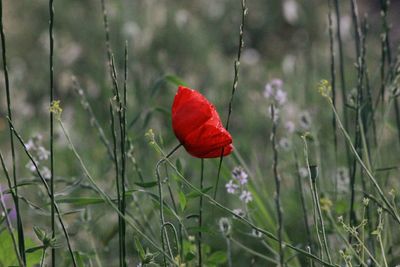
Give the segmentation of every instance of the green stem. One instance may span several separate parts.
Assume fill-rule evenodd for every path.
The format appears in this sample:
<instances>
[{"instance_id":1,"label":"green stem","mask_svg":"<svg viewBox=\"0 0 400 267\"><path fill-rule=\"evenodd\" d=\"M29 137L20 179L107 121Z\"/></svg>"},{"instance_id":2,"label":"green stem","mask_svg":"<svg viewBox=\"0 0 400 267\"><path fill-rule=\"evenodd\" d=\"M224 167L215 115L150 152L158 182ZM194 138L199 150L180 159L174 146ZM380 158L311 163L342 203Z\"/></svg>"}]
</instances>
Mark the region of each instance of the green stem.
<instances>
[{"instance_id":1,"label":"green stem","mask_svg":"<svg viewBox=\"0 0 400 267\"><path fill-rule=\"evenodd\" d=\"M10 119L8 118L9 124L10 122L12 127L11 127L13 132L23 148L30 161L33 165L37 174L39 177L46 190L46 192L49 198L52 199L50 188L46 180L41 173L35 160L25 145L25 143L22 138L15 129ZM67 231L60 211L56 201L55 200L52 202L52 206L54 206L55 213L56 213L60 224L67 242L68 250L70 254L73 264L74 267L78 266L77 265L72 249L70 240L69 235Z\"/></svg>"},{"instance_id":2,"label":"green stem","mask_svg":"<svg viewBox=\"0 0 400 267\"><path fill-rule=\"evenodd\" d=\"M152 246L158 251L161 252L172 264L174 261L174 259L164 252L164 250L158 246L155 242L142 232L135 224L131 217L126 215L122 214L118 208L113 202L113 201L97 184L91 175L83 161L72 142L70 137L61 120L58 120L63 133L67 140L67 141L71 148L73 153L79 162L81 167L89 181L104 201L115 211L141 236Z\"/></svg>"},{"instance_id":3,"label":"green stem","mask_svg":"<svg viewBox=\"0 0 400 267\"><path fill-rule=\"evenodd\" d=\"M280 263L276 260L272 258L266 256L248 247L231 237L228 239L233 242L236 245L242 249L255 256L265 260L274 264L275 264L279 265Z\"/></svg>"},{"instance_id":4,"label":"green stem","mask_svg":"<svg viewBox=\"0 0 400 267\"><path fill-rule=\"evenodd\" d=\"M381 188L369 169L367 167L359 155L353 144L349 135L346 130L345 130L338 114L335 108L333 107L332 102L330 98L327 98L329 103L335 114L336 119L338 123L338 125L342 132L352 151L360 165L370 180L387 207L391 212L391 213L396 221L400 224L400 217L396 215L395 209L391 204L384 194Z\"/></svg>"},{"instance_id":5,"label":"green stem","mask_svg":"<svg viewBox=\"0 0 400 267\"><path fill-rule=\"evenodd\" d=\"M163 194L161 177L160 175L159 168L161 165L163 163L177 150L183 145L179 144L169 153L163 158L158 161L156 165L156 174L158 183L158 187L160 202L160 214L161 232L162 248L164 255L163 259L164 261L165 266L166 264L166 259L165 254L166 256L165 249L166 243L169 248L170 246L167 233L164 232L163 227L166 223L164 215L164 207ZM173 258L172 254L170 258Z\"/></svg>"},{"instance_id":6,"label":"green stem","mask_svg":"<svg viewBox=\"0 0 400 267\"><path fill-rule=\"evenodd\" d=\"M202 220L203 200L203 196L200 196L199 201L199 219L198 224L199 228L198 237L198 258L199 266L202 267ZM200 190L203 191L204 170L204 160L202 157L201 162L201 167L200 186Z\"/></svg>"},{"instance_id":7,"label":"green stem","mask_svg":"<svg viewBox=\"0 0 400 267\"><path fill-rule=\"evenodd\" d=\"M115 170L115 177L117 193L117 200L118 208L121 212L121 202L122 204L121 195L121 187L119 179L119 168L117 152L117 141L115 127L114 113L112 105L112 102L110 101L109 109L110 111L111 127L111 131L113 143L113 158ZM119 248L119 267L123 267L124 263L124 259L122 251L123 251L122 234L122 223L123 219L119 215L118 218L118 226Z\"/></svg>"},{"instance_id":8,"label":"green stem","mask_svg":"<svg viewBox=\"0 0 400 267\"><path fill-rule=\"evenodd\" d=\"M54 177L55 179L54 172L54 120L53 116L54 116L53 112L50 112L50 174L51 172L50 179L50 184L51 204L52 202L51 209L51 224L52 238L55 238L55 213L54 206L55 208L54 189ZM49 64L50 82L49 86L50 92L50 107L54 100L54 68L53 64L54 52L54 38L53 34L54 18L54 7L53 0L49 0L49 16L50 14L49 23L49 37L50 47ZM55 248L51 247L51 266L54 267L56 266L56 261Z\"/></svg>"},{"instance_id":9,"label":"green stem","mask_svg":"<svg viewBox=\"0 0 400 267\"><path fill-rule=\"evenodd\" d=\"M14 203L16 212L17 222L18 240L19 252L23 261L26 265L26 260L24 238L24 233L20 210L19 206L18 191L17 181L16 164L16 157L15 150L14 141L11 122L9 122L9 131L11 151L12 161L12 168L14 189L14 193L12 193ZM6 51L5 36L3 22L3 5L2 0L0 0L0 30L2 49L2 55L5 87L7 103L7 109L8 117L12 122L12 114L11 103L10 88L8 71L7 62Z\"/></svg>"},{"instance_id":10,"label":"green stem","mask_svg":"<svg viewBox=\"0 0 400 267\"><path fill-rule=\"evenodd\" d=\"M241 17L241 24L239 30L239 42L238 46L237 57L234 63L234 78L232 86L231 96L228 108L228 114L226 124L225 126L226 130L229 130L230 117L231 117L233 102L234 96L238 85L240 61L242 50L244 46L244 34L245 18L247 14L246 0L241 0L241 6L242 10ZM214 199L216 199L218 187L219 182L223 159L224 149L222 149L218 168L217 177L214 190Z\"/></svg>"},{"instance_id":11,"label":"green stem","mask_svg":"<svg viewBox=\"0 0 400 267\"><path fill-rule=\"evenodd\" d=\"M177 168L169 159L164 157L165 161L171 166L176 173L178 177L183 182L191 189L201 195L206 199L212 204L230 214L243 223L249 226L253 229L260 232L270 239L278 242L278 238L270 232L258 227L250 221L244 217L238 215L232 210L223 205L218 202L211 196L203 192L198 188L192 184L181 174ZM291 244L286 242L282 242L282 246L283 245L309 258L326 266L331 267L336 267L339 265L334 265L323 260L313 254L310 253ZM157 143L153 143L158 151L160 151L164 156L165 154L161 149Z\"/></svg>"}]
</instances>

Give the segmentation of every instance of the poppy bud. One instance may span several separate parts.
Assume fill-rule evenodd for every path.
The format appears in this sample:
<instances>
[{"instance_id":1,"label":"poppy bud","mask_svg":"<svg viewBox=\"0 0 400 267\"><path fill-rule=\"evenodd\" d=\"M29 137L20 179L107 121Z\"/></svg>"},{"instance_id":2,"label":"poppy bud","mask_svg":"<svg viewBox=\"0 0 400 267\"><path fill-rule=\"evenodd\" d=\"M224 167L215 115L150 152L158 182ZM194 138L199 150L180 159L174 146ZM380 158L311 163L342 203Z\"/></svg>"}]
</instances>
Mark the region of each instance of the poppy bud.
<instances>
[{"instance_id":1,"label":"poppy bud","mask_svg":"<svg viewBox=\"0 0 400 267\"><path fill-rule=\"evenodd\" d=\"M195 157L202 158L213 158L221 156L222 150L225 157L233 151L232 138L228 131L224 128L215 107L202 95L198 92L189 88L179 86L179 87L172 106L172 126L175 134L179 141L184 146L188 153Z\"/></svg>"}]
</instances>

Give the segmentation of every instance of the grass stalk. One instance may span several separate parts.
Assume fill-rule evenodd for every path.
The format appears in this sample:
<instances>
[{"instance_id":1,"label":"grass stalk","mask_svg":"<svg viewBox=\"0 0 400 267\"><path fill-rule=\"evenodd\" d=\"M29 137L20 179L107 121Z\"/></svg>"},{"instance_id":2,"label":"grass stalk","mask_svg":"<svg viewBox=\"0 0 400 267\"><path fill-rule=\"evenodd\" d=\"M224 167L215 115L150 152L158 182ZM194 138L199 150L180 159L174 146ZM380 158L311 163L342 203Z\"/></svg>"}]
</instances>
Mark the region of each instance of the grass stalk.
<instances>
[{"instance_id":1,"label":"grass stalk","mask_svg":"<svg viewBox=\"0 0 400 267\"><path fill-rule=\"evenodd\" d=\"M331 76L332 96L333 104L336 108L336 80L335 59L334 39L333 32L332 10L332 0L327 0L328 2L328 23L329 33L330 55L330 68ZM332 114L332 123L333 135L335 154L335 161L337 158L338 149L337 144L337 131L336 122L334 114Z\"/></svg>"},{"instance_id":2,"label":"grass stalk","mask_svg":"<svg viewBox=\"0 0 400 267\"><path fill-rule=\"evenodd\" d=\"M241 0L241 24L239 30L239 41L236 59L234 63L234 78L232 86L231 95L228 107L228 111L227 120L225 126L226 130L229 130L230 119L233 107L233 103L234 97L238 84L239 76L239 72L240 62L242 50L244 46L244 34L245 20L248 10L246 4L246 0ZM222 149L218 167L217 176L214 191L214 199L216 199L219 181L220 179L221 170L223 159L224 149Z\"/></svg>"},{"instance_id":3,"label":"grass stalk","mask_svg":"<svg viewBox=\"0 0 400 267\"><path fill-rule=\"evenodd\" d=\"M310 228L308 221L308 216L305 198L304 196L304 192L302 178L300 174L300 168L299 166L297 154L295 154L296 172L298 188L300 196L300 198L303 214L304 226L305 228L308 241L308 245L311 249L313 244L312 241L312 240Z\"/></svg>"},{"instance_id":4,"label":"grass stalk","mask_svg":"<svg viewBox=\"0 0 400 267\"><path fill-rule=\"evenodd\" d=\"M75 91L80 98L80 102L85 111L87 111L91 125L95 127L99 135L101 141L104 145L110 158L110 159L114 161L114 155L110 143L105 134L103 129L100 124L93 110L91 105L88 100L87 96L84 90L83 90L75 77L72 78L73 86L73 87Z\"/></svg>"},{"instance_id":5,"label":"grass stalk","mask_svg":"<svg viewBox=\"0 0 400 267\"><path fill-rule=\"evenodd\" d=\"M53 112L50 112L50 174L50 181L51 207L51 224L52 238L55 238L55 213L54 206L55 208L54 189L54 178L55 180L54 169L54 123ZM54 55L54 37L53 33L54 21L54 0L49 0L49 41L50 45L49 64L49 70L50 82L49 86L50 106L51 106L54 100L54 61L53 63ZM53 246L51 249L51 266L54 267L56 266L56 258L55 249Z\"/></svg>"},{"instance_id":6,"label":"grass stalk","mask_svg":"<svg viewBox=\"0 0 400 267\"><path fill-rule=\"evenodd\" d=\"M54 206L54 210L57 215L60 224L63 232L66 239L68 250L70 254L72 262L74 267L78 266L77 265L74 254L72 248L69 235L66 229L61 213L57 204L51 193L51 189L46 180L39 169L37 164L34 158L25 145L25 144L22 138L16 130L12 124L11 120L8 118L14 135L15 135L18 140L23 148L30 161L33 165L37 174L45 188L47 194L50 199L52 207L53 206Z\"/></svg>"},{"instance_id":7,"label":"grass stalk","mask_svg":"<svg viewBox=\"0 0 400 267\"><path fill-rule=\"evenodd\" d=\"M329 104L334 111L339 128L344 136L350 147L352 152L357 160L359 164L364 171L367 176L383 201L387 207L396 222L400 224L400 217L396 216L395 207L394 208L388 199L387 199L378 183L375 178L371 172L365 164L362 159L359 155L353 144L349 135L345 129L336 110L333 106L332 102L330 98L327 98Z\"/></svg>"},{"instance_id":8,"label":"grass stalk","mask_svg":"<svg viewBox=\"0 0 400 267\"><path fill-rule=\"evenodd\" d=\"M233 216L239 221L253 229L261 233L266 237L278 243L278 238L270 232L257 226L248 219L235 213L235 212L217 201L211 196L203 192L187 180L177 168L169 159L169 155L172 153L165 154L159 145L153 140L152 142L158 152L159 151L163 156L163 160L168 163L175 172L178 178L191 189L197 193L201 195L211 203L220 209ZM296 246L286 242L282 242L282 245L291 249L297 252L301 255L305 256L325 266L331 267L335 267L339 266L327 262L315 255L311 253L299 248Z\"/></svg>"},{"instance_id":9,"label":"grass stalk","mask_svg":"<svg viewBox=\"0 0 400 267\"><path fill-rule=\"evenodd\" d=\"M161 176L160 177L159 167L176 151L183 145L179 144L169 153L163 158L157 162L156 167L156 173L158 185L158 190L160 202L160 217L161 233L162 247L164 264L166 264L166 258L165 248L166 244L169 248L170 246L167 233L165 232L164 231L163 227L166 223L164 213L164 207L163 194ZM171 255L171 258L173 258L173 255Z\"/></svg>"},{"instance_id":10,"label":"grass stalk","mask_svg":"<svg viewBox=\"0 0 400 267\"><path fill-rule=\"evenodd\" d=\"M263 254L254 250L255 249L250 248L239 241L231 237L228 239L234 244L245 251L252 255L264 260L270 263L277 264L277 265L281 263L273 258L266 256Z\"/></svg>"},{"instance_id":11,"label":"grass stalk","mask_svg":"<svg viewBox=\"0 0 400 267\"><path fill-rule=\"evenodd\" d=\"M156 244L156 243L140 230L131 217L126 215L122 214L118 207L114 204L113 200L104 192L104 190L99 187L88 170L81 157L77 151L61 119L58 119L59 124L63 133L66 138L69 145L73 153L79 162L82 169L85 175L91 184L95 189L102 199L115 211L142 237L153 247L159 252L163 254L163 255L169 262L173 263L174 259L164 252L165 251Z\"/></svg>"},{"instance_id":12,"label":"grass stalk","mask_svg":"<svg viewBox=\"0 0 400 267\"><path fill-rule=\"evenodd\" d=\"M278 153L276 141L277 122L275 106L274 104L271 104L272 126L272 132L270 137L273 151L273 173L275 182L276 190L275 201L277 216L278 224L277 233L279 245L279 265L282 267L284 266L284 253L282 243L283 221L283 217L281 203L281 198L280 194L281 190L281 178L278 173Z\"/></svg>"},{"instance_id":13,"label":"grass stalk","mask_svg":"<svg viewBox=\"0 0 400 267\"><path fill-rule=\"evenodd\" d=\"M19 206L18 191L17 183L16 162L16 157L14 141L11 122L9 124L9 132L12 162L12 172L14 189L12 195L16 211L17 222L18 242L19 252L24 264L26 264L26 260L24 238L24 233L22 220ZM10 92L9 74L8 73L7 58L4 27L3 22L3 2L4 1L0 0L0 30L2 50L2 55L4 76L7 104L7 114L8 118L12 121L12 108Z\"/></svg>"},{"instance_id":14,"label":"grass stalk","mask_svg":"<svg viewBox=\"0 0 400 267\"><path fill-rule=\"evenodd\" d=\"M119 177L119 167L117 151L117 137L116 137L114 113L112 103L110 99L109 111L110 110L111 127L111 131L113 143L113 154L115 173L115 177L117 193L117 200L118 208L121 212L121 202L122 204L121 196L122 198L121 191L121 183ZM122 240L123 240L122 235L122 220L123 220L121 216L118 216L118 227L119 249L119 266L122 267L124 264L124 258L122 253L123 249Z\"/></svg>"},{"instance_id":15,"label":"grass stalk","mask_svg":"<svg viewBox=\"0 0 400 267\"><path fill-rule=\"evenodd\" d=\"M20 266L24 267L25 265L23 261L19 252L17 241L14 235L13 228L13 227L9 218L8 212L4 199L2 188L0 188L0 205L3 211L5 218L6 223L6 227L9 233L12 240L13 247L18 261L20 265ZM2 162L3 164L3 159Z\"/></svg>"},{"instance_id":16,"label":"grass stalk","mask_svg":"<svg viewBox=\"0 0 400 267\"><path fill-rule=\"evenodd\" d=\"M202 225L203 217L202 219L203 213L203 196L200 196L199 201L199 214L198 225L199 229L198 236L198 262L200 267L204 266L203 265L202 256ZM201 162L201 166L200 185L200 190L203 191L204 186L203 181L204 183L204 160L202 157Z\"/></svg>"},{"instance_id":17,"label":"grass stalk","mask_svg":"<svg viewBox=\"0 0 400 267\"><path fill-rule=\"evenodd\" d=\"M314 222L315 222L316 230L320 246L324 250L329 262L332 263L331 255L330 255L325 229L324 222L320 205L320 202L316 182L318 175L318 171L317 166L311 166L309 161L307 140L305 136L301 136L304 144L304 154L307 166L310 185L311 192L313 196ZM321 240L320 234L323 236ZM318 215L318 220L317 218Z\"/></svg>"}]
</instances>

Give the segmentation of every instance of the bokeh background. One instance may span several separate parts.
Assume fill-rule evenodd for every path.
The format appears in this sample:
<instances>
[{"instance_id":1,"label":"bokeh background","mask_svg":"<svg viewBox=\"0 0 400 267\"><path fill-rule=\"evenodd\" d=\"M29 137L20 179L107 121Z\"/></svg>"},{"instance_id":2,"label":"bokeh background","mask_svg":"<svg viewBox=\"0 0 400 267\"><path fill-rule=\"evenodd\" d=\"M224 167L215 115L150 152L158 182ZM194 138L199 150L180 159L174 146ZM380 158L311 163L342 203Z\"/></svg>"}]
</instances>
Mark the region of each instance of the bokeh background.
<instances>
[{"instance_id":1,"label":"bokeh background","mask_svg":"<svg viewBox=\"0 0 400 267\"><path fill-rule=\"evenodd\" d=\"M235 166L246 164L250 179L258 198L250 208L263 226L271 226L260 218L266 214L274 221L274 182L272 174L272 151L270 143L271 119L268 113L269 103L263 94L266 84L276 78L281 79L288 99L281 110L278 138L281 142L280 153L280 170L282 177L282 196L286 230L292 242L301 243L305 241L304 231L299 231L298 225L303 215L299 212L294 153L302 158L302 144L297 132L311 131L314 137L312 160L319 165L322 191L329 195L333 190L337 170L346 165L344 143L340 136L338 157L333 151L332 112L315 88L319 80L330 79L330 63L327 1L263 0L249 0L240 70L238 89L234 99L230 129L238 155L226 158L219 190L219 199L232 209L243 205L238 197L227 194L224 185L230 178L230 172ZM177 87L173 82L179 80L203 93L216 105L223 121L226 120L233 79L233 66L237 51L241 9L240 1L224 0L156 0L136 1L106 1L111 42L121 85L123 80L124 46L128 42L128 98L127 117L133 157L128 166L128 184L132 189L138 180L138 168L145 181L154 181L154 165L160 157L148 143L144 135L149 128L153 129L166 151L178 144L171 127L170 109ZM109 101L112 96L112 83L108 74L104 27L100 0L55 1L55 94L63 109L62 118L92 175L109 194L114 194L114 169L89 115L82 107L82 98L75 92L73 78L79 83L107 137L111 138L109 108ZM4 1L4 25L12 93L14 121L17 129L26 141L38 135L42 137L41 144L48 150L49 134L49 66L48 1L15 1ZM104 266L115 266L118 259L114 257L117 241L116 216L102 204L85 206L63 204L63 210L77 210L66 217L74 246L90 259L95 248ZM84 176L60 129L56 127L56 152L55 157L58 197L73 196L95 196L83 178L78 188L70 186ZM379 1L358 0L360 17L368 13L367 60L374 97L378 94L379 84L381 21ZM349 0L340 3L345 70L348 93L356 86L354 31ZM26 203L22 205L24 225L30 238L36 240L31 228L34 224L49 229L46 198L36 185L27 185L20 193L42 209L35 209ZM381 158L382 168L399 164L399 143L396 136L394 119L389 119L389 129L380 143L381 151L390 151ZM210 232L205 239L211 251L224 248L224 240L219 236L218 219L224 215L206 203L205 221ZM3 75L0 75L0 147L9 162L10 156ZM150 224L158 225L158 215L151 212L155 205L147 195L135 195L129 206L131 214L146 214ZM198 180L200 162L181 149L173 158L181 163L187 175L196 184ZM400 38L399 17L400 1L392 0L388 19L392 25L391 34L392 52L396 53ZM28 160L18 145L18 177L31 181L38 179L29 169ZM206 186L214 185L219 160L206 160ZM258 245L248 230L238 228L240 238L257 249ZM239 266L250 266L251 256L239 254L233 256ZM347 194L341 204L337 201L338 213L347 211ZM198 203L195 198L188 206L187 215L195 211ZM296 131L291 133L284 127L287 122L292 122ZM134 241L127 243L134 263ZM390 183L393 178L388 172L384 179ZM5 185L6 181L1 173L0 183ZM44 160L40 166L48 166L48 161ZM261 212L259 205L266 207ZM256 261L254 266L263 266Z\"/></svg>"}]
</instances>

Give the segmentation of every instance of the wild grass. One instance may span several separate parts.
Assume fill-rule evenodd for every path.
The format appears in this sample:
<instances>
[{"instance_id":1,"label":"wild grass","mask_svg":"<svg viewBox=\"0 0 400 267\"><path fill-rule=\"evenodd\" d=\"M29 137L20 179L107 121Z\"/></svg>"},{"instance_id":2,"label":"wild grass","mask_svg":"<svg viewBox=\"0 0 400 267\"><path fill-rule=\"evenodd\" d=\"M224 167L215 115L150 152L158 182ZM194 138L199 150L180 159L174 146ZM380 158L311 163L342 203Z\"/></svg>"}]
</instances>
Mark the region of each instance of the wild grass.
<instances>
[{"instance_id":1,"label":"wild grass","mask_svg":"<svg viewBox=\"0 0 400 267\"><path fill-rule=\"evenodd\" d=\"M1 87L0 120L0 211L0 266L288 266L396 266L400 264L400 239L399 184L400 112L398 101L400 81L400 48L396 14L397 2L367 3L355 0L299 1L203 1L183 3L176 1L115 2L102 0L95 3L48 1L47 6L40 3L7 3L0 0L0 28L4 83ZM183 84L197 89L215 104L226 129L231 133L235 149L231 155L214 159L200 159L190 156L175 137L170 121L172 101L178 86ZM17 34L26 24L23 16L15 20L11 14L24 8L39 19L31 22L31 31L45 32L38 42L44 44L41 53L30 39ZM34 50L34 55L26 54L26 46ZM33 100L24 100L21 92L28 94ZM307 13L311 8L316 11L313 17ZM68 37L79 41L68 43Z\"/></svg>"}]
</instances>

